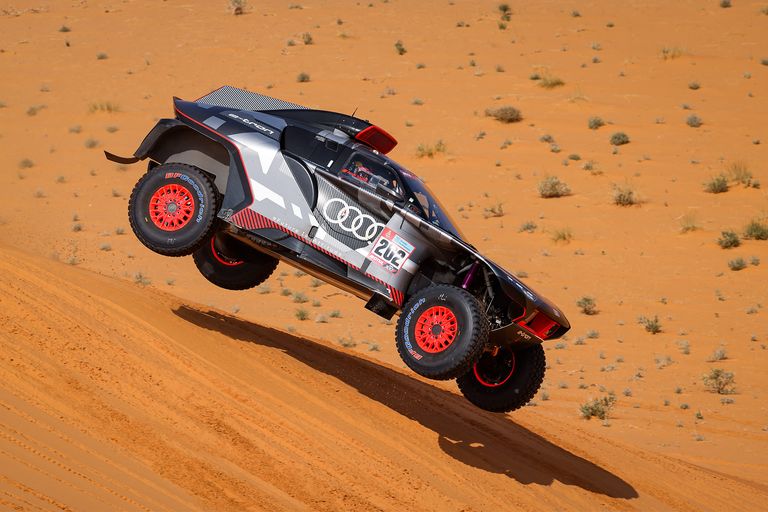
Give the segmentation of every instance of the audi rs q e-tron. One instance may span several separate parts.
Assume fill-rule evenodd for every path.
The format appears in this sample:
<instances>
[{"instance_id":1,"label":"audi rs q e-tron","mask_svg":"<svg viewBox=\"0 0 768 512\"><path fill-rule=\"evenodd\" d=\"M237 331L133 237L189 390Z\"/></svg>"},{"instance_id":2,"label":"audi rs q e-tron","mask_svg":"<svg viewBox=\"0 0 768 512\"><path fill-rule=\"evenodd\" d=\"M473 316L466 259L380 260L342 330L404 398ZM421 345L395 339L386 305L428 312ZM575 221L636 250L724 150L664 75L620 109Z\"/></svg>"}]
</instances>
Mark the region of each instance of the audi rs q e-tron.
<instances>
[{"instance_id":1,"label":"audi rs q e-tron","mask_svg":"<svg viewBox=\"0 0 768 512\"><path fill-rule=\"evenodd\" d=\"M151 250L167 256L191 256L202 275L215 285L232 290L245 290L260 284L272 274L280 260L364 299L368 309L387 319L399 312L395 338L398 352L408 367L425 378L456 379L464 396L480 408L500 412L518 409L533 397L543 380L546 363L542 342L560 337L571 328L562 311L469 245L451 216L421 179L385 155L398 143L389 133L367 121L344 114L314 109L226 86L191 102L174 98L175 118L160 120L129 159L106 153L107 158L125 165L148 159L147 172L139 179L131 195L128 210L131 227L140 241Z\"/></svg>"}]
</instances>

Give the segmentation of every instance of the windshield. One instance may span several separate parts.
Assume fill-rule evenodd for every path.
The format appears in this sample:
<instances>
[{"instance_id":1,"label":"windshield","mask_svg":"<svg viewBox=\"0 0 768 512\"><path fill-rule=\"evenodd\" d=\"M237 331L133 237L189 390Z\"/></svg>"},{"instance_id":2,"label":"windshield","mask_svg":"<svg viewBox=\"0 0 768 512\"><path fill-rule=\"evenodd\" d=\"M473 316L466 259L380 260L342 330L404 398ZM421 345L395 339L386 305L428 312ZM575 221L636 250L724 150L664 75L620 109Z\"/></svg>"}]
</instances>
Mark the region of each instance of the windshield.
<instances>
[{"instance_id":1,"label":"windshield","mask_svg":"<svg viewBox=\"0 0 768 512\"><path fill-rule=\"evenodd\" d=\"M444 206L439 202L434 194L420 178L412 174L408 171L400 167L400 173L405 184L410 190L418 202L424 213L426 219L432 224L466 241L464 236L455 223L450 217Z\"/></svg>"}]
</instances>

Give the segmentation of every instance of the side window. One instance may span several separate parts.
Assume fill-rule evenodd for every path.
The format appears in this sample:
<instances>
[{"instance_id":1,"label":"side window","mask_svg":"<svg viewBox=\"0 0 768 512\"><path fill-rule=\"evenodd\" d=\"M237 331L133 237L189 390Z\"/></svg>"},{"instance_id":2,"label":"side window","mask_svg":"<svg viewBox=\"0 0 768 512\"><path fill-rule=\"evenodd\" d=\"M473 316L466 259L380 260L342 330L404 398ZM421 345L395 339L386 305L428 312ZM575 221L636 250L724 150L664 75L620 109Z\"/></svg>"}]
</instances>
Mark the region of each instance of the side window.
<instances>
[{"instance_id":1,"label":"side window","mask_svg":"<svg viewBox=\"0 0 768 512\"><path fill-rule=\"evenodd\" d=\"M375 190L378 185L385 187L399 194L402 194L402 188L397 178L396 173L385 165L364 156L355 152L342 168L340 172L340 177L357 185Z\"/></svg>"}]
</instances>

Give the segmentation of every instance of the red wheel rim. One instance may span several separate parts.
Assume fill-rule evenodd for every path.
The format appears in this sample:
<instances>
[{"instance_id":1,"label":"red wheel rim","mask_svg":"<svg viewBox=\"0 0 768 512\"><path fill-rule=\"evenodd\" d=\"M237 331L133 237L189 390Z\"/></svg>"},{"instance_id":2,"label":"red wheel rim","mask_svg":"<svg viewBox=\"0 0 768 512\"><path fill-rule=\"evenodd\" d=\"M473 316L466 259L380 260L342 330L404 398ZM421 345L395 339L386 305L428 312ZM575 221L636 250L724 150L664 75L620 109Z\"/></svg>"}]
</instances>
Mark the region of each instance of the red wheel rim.
<instances>
[{"instance_id":1,"label":"red wheel rim","mask_svg":"<svg viewBox=\"0 0 768 512\"><path fill-rule=\"evenodd\" d=\"M242 264L244 260L235 259L227 256L220 252L216 247L216 237L211 237L211 251L215 259L220 263L226 266L237 266Z\"/></svg>"},{"instance_id":2,"label":"red wheel rim","mask_svg":"<svg viewBox=\"0 0 768 512\"><path fill-rule=\"evenodd\" d=\"M507 353L509 354L493 356L489 354L485 354L474 364L473 368L474 374L478 382L483 386L493 388L501 386L507 382L515 372L515 357L514 352Z\"/></svg>"},{"instance_id":3,"label":"red wheel rim","mask_svg":"<svg viewBox=\"0 0 768 512\"><path fill-rule=\"evenodd\" d=\"M431 353L436 353L444 351L452 344L456 337L458 330L458 323L455 314L449 309L442 306L433 306L422 313L417 320L415 326L415 338L419 347L426 352Z\"/></svg>"},{"instance_id":4,"label":"red wheel rim","mask_svg":"<svg viewBox=\"0 0 768 512\"><path fill-rule=\"evenodd\" d=\"M150 199L149 204L149 214L152 221L159 229L166 231L175 231L184 227L192 219L194 211L194 203L193 198L189 190L184 186L177 184L169 184L163 186L156 190Z\"/></svg>"}]
</instances>

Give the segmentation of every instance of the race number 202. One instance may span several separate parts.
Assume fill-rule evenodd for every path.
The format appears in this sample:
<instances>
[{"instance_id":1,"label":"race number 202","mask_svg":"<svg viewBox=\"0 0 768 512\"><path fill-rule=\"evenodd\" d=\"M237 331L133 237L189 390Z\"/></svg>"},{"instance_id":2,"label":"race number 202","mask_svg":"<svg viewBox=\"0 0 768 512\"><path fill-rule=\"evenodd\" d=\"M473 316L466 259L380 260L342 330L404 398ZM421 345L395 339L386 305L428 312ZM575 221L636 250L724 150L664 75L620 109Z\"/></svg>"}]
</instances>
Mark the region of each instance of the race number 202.
<instances>
[{"instance_id":1,"label":"race number 202","mask_svg":"<svg viewBox=\"0 0 768 512\"><path fill-rule=\"evenodd\" d=\"M414 246L402 238L389 228L385 228L375 242L368 258L373 262L381 266L388 271L392 273L397 273L414 250Z\"/></svg>"}]
</instances>

